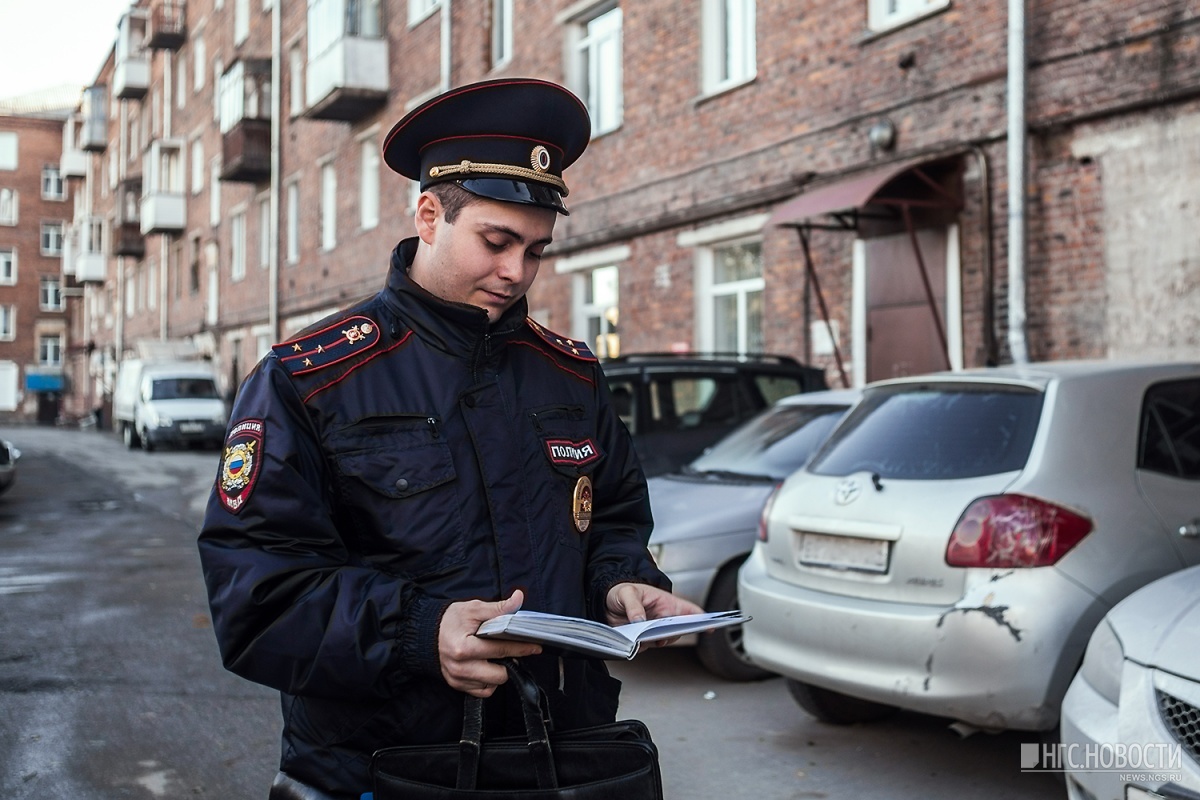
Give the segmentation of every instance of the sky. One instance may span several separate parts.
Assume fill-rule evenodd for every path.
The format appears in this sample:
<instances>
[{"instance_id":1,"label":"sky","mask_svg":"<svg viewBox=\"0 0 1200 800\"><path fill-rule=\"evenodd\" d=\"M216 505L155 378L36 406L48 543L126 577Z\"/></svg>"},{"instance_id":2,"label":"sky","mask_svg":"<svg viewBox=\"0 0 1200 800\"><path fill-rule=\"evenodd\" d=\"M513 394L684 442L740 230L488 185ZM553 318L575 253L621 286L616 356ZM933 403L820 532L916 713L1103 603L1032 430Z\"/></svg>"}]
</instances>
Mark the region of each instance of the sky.
<instances>
[{"instance_id":1,"label":"sky","mask_svg":"<svg viewBox=\"0 0 1200 800\"><path fill-rule=\"evenodd\" d=\"M116 37L116 25L122 13L132 5L131 0L0 0L0 100L66 84L89 85L95 79Z\"/></svg>"}]
</instances>

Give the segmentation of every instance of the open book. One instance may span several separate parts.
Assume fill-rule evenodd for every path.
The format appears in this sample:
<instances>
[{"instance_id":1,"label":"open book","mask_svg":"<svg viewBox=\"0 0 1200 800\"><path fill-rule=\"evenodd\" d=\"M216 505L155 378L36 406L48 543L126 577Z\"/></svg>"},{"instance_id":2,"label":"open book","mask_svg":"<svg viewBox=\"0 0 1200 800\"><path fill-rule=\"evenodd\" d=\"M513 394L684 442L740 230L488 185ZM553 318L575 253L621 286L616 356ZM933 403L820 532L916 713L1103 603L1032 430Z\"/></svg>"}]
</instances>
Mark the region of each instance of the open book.
<instances>
[{"instance_id":1,"label":"open book","mask_svg":"<svg viewBox=\"0 0 1200 800\"><path fill-rule=\"evenodd\" d=\"M566 648L596 657L632 659L637 653L639 644L744 623L751 618L736 610L729 611L665 617L616 626L610 626L593 620L529 611L521 611L496 617L483 623L475 634L481 637L534 642Z\"/></svg>"}]
</instances>

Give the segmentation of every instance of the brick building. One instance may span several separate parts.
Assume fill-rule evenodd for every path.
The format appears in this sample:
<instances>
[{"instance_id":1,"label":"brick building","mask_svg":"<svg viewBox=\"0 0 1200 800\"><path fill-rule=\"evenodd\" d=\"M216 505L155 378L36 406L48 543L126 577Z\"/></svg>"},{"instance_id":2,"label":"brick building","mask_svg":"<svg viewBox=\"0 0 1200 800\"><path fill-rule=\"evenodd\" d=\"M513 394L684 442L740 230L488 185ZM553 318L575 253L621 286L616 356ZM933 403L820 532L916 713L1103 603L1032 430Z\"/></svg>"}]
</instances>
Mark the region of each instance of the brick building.
<instances>
[{"instance_id":1,"label":"brick building","mask_svg":"<svg viewBox=\"0 0 1200 800\"><path fill-rule=\"evenodd\" d=\"M534 316L553 329L598 343L617 331L622 351L682 349L785 352L828 367L831 385L1013 358L1200 357L1200 246L1194 189L1200 176L1200 15L1193 0L1043 0L1025 17L1027 158L1024 204L1028 246L1009 258L1008 17L1005 5L946 0L839 0L835 4L786 0L311 0L306 4L250 0L139 0L122 22L113 51L65 132L63 160L88 152L71 238L98 263L63 262L84 291L72 308L72 337L88 344L70 363L74 402L84 409L108 392L116 362L143 340L185 341L217 363L229 387L277 340L382 285L392 245L412 231L410 185L380 165L380 139L407 109L451 86L491 77L530 74L571 85L591 107L595 134L589 152L568 172L570 217L562 219L530 300Z\"/></svg>"},{"instance_id":2,"label":"brick building","mask_svg":"<svg viewBox=\"0 0 1200 800\"><path fill-rule=\"evenodd\" d=\"M66 386L64 367L69 343L61 264L65 224L71 218L70 191L58 165L62 149L63 120L69 107L54 91L0 103L0 419L57 420Z\"/></svg>"}]
</instances>

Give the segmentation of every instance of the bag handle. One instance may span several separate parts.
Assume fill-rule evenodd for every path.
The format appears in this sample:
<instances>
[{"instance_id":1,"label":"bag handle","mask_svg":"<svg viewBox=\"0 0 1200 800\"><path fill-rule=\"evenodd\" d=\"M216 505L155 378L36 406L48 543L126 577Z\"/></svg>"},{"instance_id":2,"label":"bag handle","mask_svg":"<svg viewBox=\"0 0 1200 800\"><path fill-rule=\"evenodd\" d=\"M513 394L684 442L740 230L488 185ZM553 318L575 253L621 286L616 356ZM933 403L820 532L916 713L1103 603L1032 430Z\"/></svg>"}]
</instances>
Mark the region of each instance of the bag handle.
<instances>
[{"instance_id":1,"label":"bag handle","mask_svg":"<svg viewBox=\"0 0 1200 800\"><path fill-rule=\"evenodd\" d=\"M516 659L509 658L502 661L520 700L526 729L527 743L535 770L538 789L558 789L558 783L547 728L548 704L541 688ZM483 726L483 698L468 696L464 704L464 721L456 786L460 790L474 790L477 785Z\"/></svg>"}]
</instances>

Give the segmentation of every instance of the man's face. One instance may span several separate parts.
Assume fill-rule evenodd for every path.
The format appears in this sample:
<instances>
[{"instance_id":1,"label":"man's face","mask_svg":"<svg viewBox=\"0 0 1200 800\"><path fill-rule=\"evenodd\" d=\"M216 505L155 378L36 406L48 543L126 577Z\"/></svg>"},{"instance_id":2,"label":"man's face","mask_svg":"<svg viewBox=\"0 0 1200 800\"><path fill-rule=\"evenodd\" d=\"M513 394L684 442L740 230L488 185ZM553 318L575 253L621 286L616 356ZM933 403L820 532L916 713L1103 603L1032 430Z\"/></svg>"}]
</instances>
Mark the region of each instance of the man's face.
<instances>
[{"instance_id":1,"label":"man's face","mask_svg":"<svg viewBox=\"0 0 1200 800\"><path fill-rule=\"evenodd\" d=\"M464 206L452 225L446 222L436 197L425 192L418 203L417 220L418 235L427 247L428 258L417 258L411 269L412 278L426 290L445 300L476 306L486 310L490 322L494 322L526 293L537 275L543 250L550 242L557 215L555 211L532 206L482 199Z\"/></svg>"}]
</instances>

